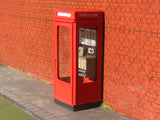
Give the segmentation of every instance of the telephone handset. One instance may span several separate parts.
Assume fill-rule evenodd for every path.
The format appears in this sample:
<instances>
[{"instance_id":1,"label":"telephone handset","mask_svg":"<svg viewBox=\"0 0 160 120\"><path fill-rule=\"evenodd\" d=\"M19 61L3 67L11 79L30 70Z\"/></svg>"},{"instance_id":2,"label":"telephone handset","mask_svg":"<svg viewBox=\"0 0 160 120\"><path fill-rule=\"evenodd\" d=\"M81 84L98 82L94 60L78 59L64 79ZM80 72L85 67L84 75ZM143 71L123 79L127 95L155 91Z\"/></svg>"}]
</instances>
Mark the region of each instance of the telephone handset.
<instances>
[{"instance_id":1,"label":"telephone handset","mask_svg":"<svg viewBox=\"0 0 160 120\"><path fill-rule=\"evenodd\" d=\"M84 52L84 48L83 47L79 47L79 51L78 49L79 53L79 56L83 56Z\"/></svg>"}]
</instances>

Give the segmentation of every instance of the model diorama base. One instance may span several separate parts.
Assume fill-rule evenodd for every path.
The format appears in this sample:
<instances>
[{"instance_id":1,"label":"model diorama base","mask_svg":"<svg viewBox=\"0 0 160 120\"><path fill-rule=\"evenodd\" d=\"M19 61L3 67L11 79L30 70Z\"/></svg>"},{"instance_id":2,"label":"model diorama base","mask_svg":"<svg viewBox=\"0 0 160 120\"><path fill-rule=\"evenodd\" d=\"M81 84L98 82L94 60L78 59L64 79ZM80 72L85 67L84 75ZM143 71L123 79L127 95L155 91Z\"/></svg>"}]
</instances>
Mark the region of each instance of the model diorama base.
<instances>
[{"instance_id":1,"label":"model diorama base","mask_svg":"<svg viewBox=\"0 0 160 120\"><path fill-rule=\"evenodd\" d=\"M79 105L73 106L71 106L56 99L54 99L55 103L68 109L72 111L76 111L83 110L91 108L98 107L100 106L102 102L101 101L89 103Z\"/></svg>"}]
</instances>

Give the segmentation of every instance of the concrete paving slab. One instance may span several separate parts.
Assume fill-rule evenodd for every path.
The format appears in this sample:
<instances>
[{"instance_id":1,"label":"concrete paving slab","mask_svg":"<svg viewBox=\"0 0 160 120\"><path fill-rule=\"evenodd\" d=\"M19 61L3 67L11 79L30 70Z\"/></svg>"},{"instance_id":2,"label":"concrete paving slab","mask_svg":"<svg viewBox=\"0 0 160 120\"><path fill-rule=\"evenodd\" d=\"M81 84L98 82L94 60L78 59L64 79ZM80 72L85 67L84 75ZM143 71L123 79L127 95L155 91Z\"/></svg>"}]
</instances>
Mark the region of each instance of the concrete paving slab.
<instances>
[{"instance_id":1,"label":"concrete paving slab","mask_svg":"<svg viewBox=\"0 0 160 120\"><path fill-rule=\"evenodd\" d=\"M133 119L122 115L115 112L106 110L100 107L84 110L73 112L69 110L54 103L53 94L53 86L33 77L31 77L23 73L17 71L13 69L5 67L6 66L0 66L0 96L4 98L17 106L24 111L36 118L40 120L135 120Z\"/></svg>"}]
</instances>

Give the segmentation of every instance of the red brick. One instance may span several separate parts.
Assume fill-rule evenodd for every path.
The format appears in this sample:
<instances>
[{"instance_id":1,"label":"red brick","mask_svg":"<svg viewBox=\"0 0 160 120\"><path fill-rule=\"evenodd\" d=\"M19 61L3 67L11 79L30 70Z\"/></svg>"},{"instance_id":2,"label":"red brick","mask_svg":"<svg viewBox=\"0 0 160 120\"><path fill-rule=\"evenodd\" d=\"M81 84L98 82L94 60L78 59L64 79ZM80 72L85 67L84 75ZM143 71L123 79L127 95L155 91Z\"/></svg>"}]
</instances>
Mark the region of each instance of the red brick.
<instances>
[{"instance_id":1,"label":"red brick","mask_svg":"<svg viewBox=\"0 0 160 120\"><path fill-rule=\"evenodd\" d=\"M152 104L153 108L158 109L160 109L160 102L159 104L153 103Z\"/></svg>"}]
</instances>

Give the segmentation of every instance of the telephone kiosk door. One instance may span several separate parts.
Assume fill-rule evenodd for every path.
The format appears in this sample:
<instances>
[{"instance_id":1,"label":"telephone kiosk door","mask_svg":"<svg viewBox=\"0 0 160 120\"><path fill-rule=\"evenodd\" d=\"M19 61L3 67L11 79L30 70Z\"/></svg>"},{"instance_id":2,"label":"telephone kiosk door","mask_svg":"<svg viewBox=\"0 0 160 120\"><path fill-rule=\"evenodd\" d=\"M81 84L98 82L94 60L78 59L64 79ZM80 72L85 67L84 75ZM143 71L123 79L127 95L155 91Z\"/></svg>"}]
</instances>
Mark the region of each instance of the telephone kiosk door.
<instances>
[{"instance_id":1,"label":"telephone kiosk door","mask_svg":"<svg viewBox=\"0 0 160 120\"><path fill-rule=\"evenodd\" d=\"M89 24L86 22L79 22L79 24L77 24L77 63L78 61L77 68L77 87L76 92L77 96L76 100L77 104L79 104L92 103L97 104L93 102L96 102L101 101L101 88L102 60L102 48L103 22L101 21L90 21Z\"/></svg>"}]
</instances>

